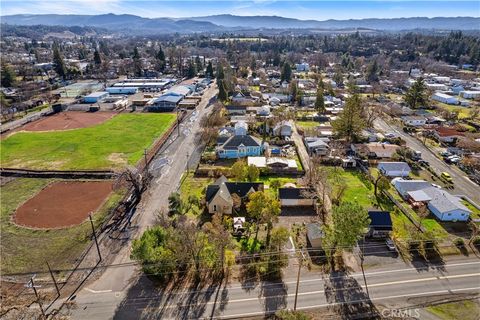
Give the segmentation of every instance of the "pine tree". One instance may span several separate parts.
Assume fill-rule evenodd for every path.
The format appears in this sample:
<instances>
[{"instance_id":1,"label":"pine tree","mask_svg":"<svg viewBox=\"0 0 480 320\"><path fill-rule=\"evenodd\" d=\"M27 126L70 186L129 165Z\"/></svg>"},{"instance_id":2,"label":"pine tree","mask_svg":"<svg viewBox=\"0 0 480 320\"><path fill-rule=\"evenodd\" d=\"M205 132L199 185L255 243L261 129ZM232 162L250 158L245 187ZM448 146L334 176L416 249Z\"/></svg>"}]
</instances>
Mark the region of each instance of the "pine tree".
<instances>
[{"instance_id":1,"label":"pine tree","mask_svg":"<svg viewBox=\"0 0 480 320\"><path fill-rule=\"evenodd\" d=\"M158 64L159 70L163 72L165 68L165 55L163 50L161 46L160 46L158 51L156 55L156 59Z\"/></svg>"},{"instance_id":2,"label":"pine tree","mask_svg":"<svg viewBox=\"0 0 480 320\"><path fill-rule=\"evenodd\" d=\"M291 81L292 73L291 67L289 63L288 62L284 62L284 64L282 68L281 76L281 80L282 82L285 81L289 82Z\"/></svg>"},{"instance_id":3,"label":"pine tree","mask_svg":"<svg viewBox=\"0 0 480 320\"><path fill-rule=\"evenodd\" d=\"M228 95L224 84L224 80L220 79L217 83L219 89L218 98L221 102L227 101L228 97Z\"/></svg>"},{"instance_id":4,"label":"pine tree","mask_svg":"<svg viewBox=\"0 0 480 320\"><path fill-rule=\"evenodd\" d=\"M97 49L96 51L95 49L94 56L94 61L97 66L101 65L102 61L100 54Z\"/></svg>"},{"instance_id":5,"label":"pine tree","mask_svg":"<svg viewBox=\"0 0 480 320\"><path fill-rule=\"evenodd\" d=\"M58 75L64 79L66 78L66 74L67 72L65 64L63 58L57 45L54 45L53 52L53 57L54 69L57 73Z\"/></svg>"},{"instance_id":6,"label":"pine tree","mask_svg":"<svg viewBox=\"0 0 480 320\"><path fill-rule=\"evenodd\" d=\"M356 140L366 125L361 113L362 113L362 109L361 100L358 94L354 94L346 100L344 108L337 118L331 123L335 133L344 138L349 142Z\"/></svg>"},{"instance_id":7,"label":"pine tree","mask_svg":"<svg viewBox=\"0 0 480 320\"><path fill-rule=\"evenodd\" d=\"M321 86L319 85L317 89L316 95L315 108L318 113L325 113L326 110L325 107L323 86Z\"/></svg>"},{"instance_id":8,"label":"pine tree","mask_svg":"<svg viewBox=\"0 0 480 320\"><path fill-rule=\"evenodd\" d=\"M374 62L368 66L367 71L366 77L368 82L372 83L373 82L378 82L379 78L378 77L379 68L376 60L374 60Z\"/></svg>"},{"instance_id":9,"label":"pine tree","mask_svg":"<svg viewBox=\"0 0 480 320\"><path fill-rule=\"evenodd\" d=\"M404 99L406 104L411 108L415 108L428 105L428 97L426 93L426 89L427 89L423 80L423 78L418 78L413 84L410 88L405 95Z\"/></svg>"},{"instance_id":10,"label":"pine tree","mask_svg":"<svg viewBox=\"0 0 480 320\"><path fill-rule=\"evenodd\" d=\"M190 61L189 66L187 72L187 78L192 78L196 76L197 71L195 66L196 65L191 62Z\"/></svg>"},{"instance_id":11,"label":"pine tree","mask_svg":"<svg viewBox=\"0 0 480 320\"><path fill-rule=\"evenodd\" d=\"M222 65L220 64L218 64L217 69L217 74L216 79L217 81L222 80L225 78L224 70Z\"/></svg>"},{"instance_id":12,"label":"pine tree","mask_svg":"<svg viewBox=\"0 0 480 320\"><path fill-rule=\"evenodd\" d=\"M211 61L209 61L209 62L206 69L206 76L210 78L213 78L214 77L214 73L213 68Z\"/></svg>"},{"instance_id":13,"label":"pine tree","mask_svg":"<svg viewBox=\"0 0 480 320\"><path fill-rule=\"evenodd\" d=\"M2 87L11 87L15 85L16 79L16 75L15 73L10 66L6 64L2 64L1 73L1 83Z\"/></svg>"}]
</instances>

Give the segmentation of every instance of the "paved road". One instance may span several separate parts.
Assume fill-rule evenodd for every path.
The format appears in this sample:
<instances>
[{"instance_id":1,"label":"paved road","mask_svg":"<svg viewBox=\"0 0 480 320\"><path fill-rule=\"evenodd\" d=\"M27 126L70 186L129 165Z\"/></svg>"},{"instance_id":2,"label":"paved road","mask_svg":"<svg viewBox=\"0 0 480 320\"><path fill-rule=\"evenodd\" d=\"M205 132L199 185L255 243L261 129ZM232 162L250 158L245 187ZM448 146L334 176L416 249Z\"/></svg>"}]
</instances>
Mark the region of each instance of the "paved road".
<instances>
[{"instance_id":1,"label":"paved road","mask_svg":"<svg viewBox=\"0 0 480 320\"><path fill-rule=\"evenodd\" d=\"M155 178L147 193L138 207L132 224L131 233L132 238L138 237L146 228L155 224L156 214L159 210L168 208L168 195L177 190L181 177L187 166L187 160L194 160L199 158L198 153L201 149L199 118L211 112L210 102L217 92L216 86L212 84L206 91L195 113L186 118L180 126L180 135L173 133L169 142L153 162L152 168ZM107 269L97 281L88 285L77 294L77 301L96 301L95 293L102 292L126 292L131 284L137 281L139 274L134 266ZM130 242L117 253L112 264L119 264L131 262L130 257ZM98 319L110 319L114 313L116 305L107 305L104 311L105 316ZM85 315L81 311L83 306L80 302L78 312L74 316L79 319L86 319Z\"/></svg>"},{"instance_id":2,"label":"paved road","mask_svg":"<svg viewBox=\"0 0 480 320\"><path fill-rule=\"evenodd\" d=\"M407 146L417 151L421 151L423 159L429 162L431 167L439 174L442 172L447 172L452 176L454 183L454 189L451 193L458 194L463 194L467 196L478 204L480 204L480 187L469 179L464 172L459 169L454 165L449 165L435 156L432 151L423 145L420 141L404 132L400 129L387 123L382 119L377 119L375 122L375 127L385 132L394 132L400 136L407 142Z\"/></svg>"},{"instance_id":3,"label":"paved road","mask_svg":"<svg viewBox=\"0 0 480 320\"><path fill-rule=\"evenodd\" d=\"M113 319L232 319L275 312L277 309L293 308L296 282L294 278L288 278L280 283L259 283L249 287L236 282L226 286L215 286L188 291L180 290L159 291L154 289L148 279L140 279L127 294L123 292L96 292L87 297L83 296L78 298L80 306L76 313L76 318L89 319L104 319L113 318L110 310L119 305ZM454 295L470 293L480 294L480 260L470 258L454 259L441 266L428 266L407 267L402 262L388 269L369 269L366 273L369 297L366 292L362 274L356 273L348 275L339 273L328 276L311 272L303 274L300 282L297 308L301 310L321 308L334 305L343 306L348 302L348 307L343 310L352 316L368 312L370 303L386 305L392 308L408 307L416 303L415 298L450 297Z\"/></svg>"}]
</instances>

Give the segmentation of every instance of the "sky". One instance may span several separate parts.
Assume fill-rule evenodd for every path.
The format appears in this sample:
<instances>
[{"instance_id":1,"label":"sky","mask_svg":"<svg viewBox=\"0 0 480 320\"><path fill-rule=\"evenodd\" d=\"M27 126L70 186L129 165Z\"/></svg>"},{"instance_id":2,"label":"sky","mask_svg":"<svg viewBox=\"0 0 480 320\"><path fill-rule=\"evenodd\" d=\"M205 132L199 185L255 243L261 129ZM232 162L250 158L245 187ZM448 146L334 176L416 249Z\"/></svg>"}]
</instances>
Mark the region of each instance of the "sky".
<instances>
[{"instance_id":1,"label":"sky","mask_svg":"<svg viewBox=\"0 0 480 320\"><path fill-rule=\"evenodd\" d=\"M480 17L480 1L413 1L409 0L345 1L313 1L309 0L299 1L247 0L215 1L196 1L112 0L65 0L61 1L53 0L1 0L0 5L0 15L23 14L89 14L89 15L110 13L121 14L132 14L144 17L168 17L177 18L220 14L249 15L274 15L305 20L310 19L320 20L335 19L389 18L410 17L446 17L465 16Z\"/></svg>"}]
</instances>

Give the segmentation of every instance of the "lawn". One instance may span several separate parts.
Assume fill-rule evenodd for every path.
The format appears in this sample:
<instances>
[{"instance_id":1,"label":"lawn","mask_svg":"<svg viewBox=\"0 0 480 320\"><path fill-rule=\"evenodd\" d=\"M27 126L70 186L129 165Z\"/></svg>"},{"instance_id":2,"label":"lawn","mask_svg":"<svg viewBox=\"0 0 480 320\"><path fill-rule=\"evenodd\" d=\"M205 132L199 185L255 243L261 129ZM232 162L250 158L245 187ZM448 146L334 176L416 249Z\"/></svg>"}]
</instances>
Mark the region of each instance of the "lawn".
<instances>
[{"instance_id":1,"label":"lawn","mask_svg":"<svg viewBox=\"0 0 480 320\"><path fill-rule=\"evenodd\" d=\"M307 128L305 129L315 128L320 125L320 123L315 121L296 121L297 126L301 128Z\"/></svg>"},{"instance_id":2,"label":"lawn","mask_svg":"<svg viewBox=\"0 0 480 320\"><path fill-rule=\"evenodd\" d=\"M194 172L189 173L185 173L182 177L180 188L179 192L183 200L187 200L191 195L196 196L200 201L204 197L204 193L207 186L216 180L212 178L206 178L194 177Z\"/></svg>"},{"instance_id":3,"label":"lawn","mask_svg":"<svg viewBox=\"0 0 480 320\"><path fill-rule=\"evenodd\" d=\"M456 319L471 320L478 319L478 315L480 314L480 308L479 304L473 301L467 300L462 301L446 303L427 307L426 310L435 315L441 319L447 320Z\"/></svg>"},{"instance_id":4,"label":"lawn","mask_svg":"<svg viewBox=\"0 0 480 320\"><path fill-rule=\"evenodd\" d=\"M436 105L440 108L450 111L450 112L455 111L459 111L459 117L460 119L469 117L469 110L471 110L467 107L463 107L458 105L450 105L443 103L439 102L435 102L435 106Z\"/></svg>"},{"instance_id":5,"label":"lawn","mask_svg":"<svg viewBox=\"0 0 480 320\"><path fill-rule=\"evenodd\" d=\"M480 210L478 209L473 205L469 202L465 200L460 201L469 209L472 211L471 215L469 216L473 219L480 219Z\"/></svg>"},{"instance_id":6,"label":"lawn","mask_svg":"<svg viewBox=\"0 0 480 320\"><path fill-rule=\"evenodd\" d=\"M122 167L128 164L133 165L143 156L144 150L150 148L156 138L161 136L172 124L177 117L173 114L121 114L103 123L92 127L63 131L41 132L21 132L14 134L1 142L1 161L3 167L42 169L79 170L86 169L108 169Z\"/></svg>"},{"instance_id":7,"label":"lawn","mask_svg":"<svg viewBox=\"0 0 480 320\"><path fill-rule=\"evenodd\" d=\"M334 189L339 184L334 182L337 181L345 184L346 188L342 200L345 201L354 202L358 203L367 209L371 208L375 204L375 200L373 184L369 181L365 175L359 171L353 170L345 170L339 167L334 168L332 167L328 167L329 173L329 182Z\"/></svg>"},{"instance_id":8,"label":"lawn","mask_svg":"<svg viewBox=\"0 0 480 320\"><path fill-rule=\"evenodd\" d=\"M36 230L20 227L12 223L11 216L20 205L33 196L53 180L49 179L17 178L1 187L1 227L2 231L1 252L2 270L3 274L46 270L45 262L47 259L53 269L70 268L90 241L91 228L89 222L85 222L75 227L55 230ZM108 211L120 200L121 195L113 193L102 207L93 217L96 225L99 226L104 220Z\"/></svg>"}]
</instances>

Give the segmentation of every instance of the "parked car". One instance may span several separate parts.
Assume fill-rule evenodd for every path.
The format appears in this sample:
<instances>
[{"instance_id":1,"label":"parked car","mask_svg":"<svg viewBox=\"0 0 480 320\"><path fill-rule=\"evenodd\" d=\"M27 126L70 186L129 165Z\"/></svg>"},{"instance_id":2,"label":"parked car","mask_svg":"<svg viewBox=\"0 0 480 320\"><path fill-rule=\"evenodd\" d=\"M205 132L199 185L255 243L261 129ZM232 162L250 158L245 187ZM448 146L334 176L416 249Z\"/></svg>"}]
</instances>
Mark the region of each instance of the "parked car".
<instances>
[{"instance_id":1,"label":"parked car","mask_svg":"<svg viewBox=\"0 0 480 320\"><path fill-rule=\"evenodd\" d=\"M389 251L396 251L396 247L393 241L394 240L388 239L387 239L385 243Z\"/></svg>"},{"instance_id":2,"label":"parked car","mask_svg":"<svg viewBox=\"0 0 480 320\"><path fill-rule=\"evenodd\" d=\"M425 167L429 166L429 162L425 160L422 160L422 159L418 161L418 164L422 166L427 166Z\"/></svg>"},{"instance_id":3,"label":"parked car","mask_svg":"<svg viewBox=\"0 0 480 320\"><path fill-rule=\"evenodd\" d=\"M441 178L442 178L448 182L453 182L453 180L450 174L446 172L442 172L441 174Z\"/></svg>"}]
</instances>

